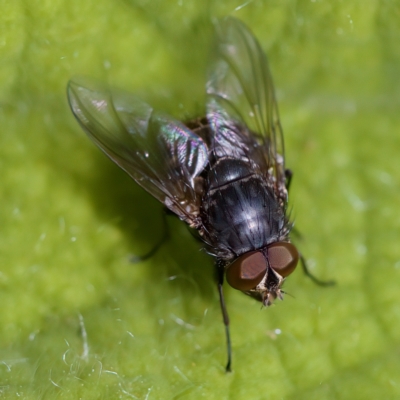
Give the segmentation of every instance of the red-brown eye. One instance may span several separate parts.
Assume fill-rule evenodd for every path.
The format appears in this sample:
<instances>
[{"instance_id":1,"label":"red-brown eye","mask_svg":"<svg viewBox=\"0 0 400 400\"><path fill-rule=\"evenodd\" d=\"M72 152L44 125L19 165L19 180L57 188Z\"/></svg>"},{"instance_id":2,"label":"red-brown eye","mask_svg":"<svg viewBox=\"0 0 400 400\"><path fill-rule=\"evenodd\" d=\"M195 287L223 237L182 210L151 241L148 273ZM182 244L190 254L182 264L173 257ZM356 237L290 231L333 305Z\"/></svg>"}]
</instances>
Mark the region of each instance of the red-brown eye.
<instances>
[{"instance_id":1,"label":"red-brown eye","mask_svg":"<svg viewBox=\"0 0 400 400\"><path fill-rule=\"evenodd\" d=\"M279 242L271 244L267 249L269 264L273 269L283 277L286 277L292 273L296 267L299 259L299 255L297 250L295 246L290 243L284 242Z\"/></svg>"},{"instance_id":2,"label":"red-brown eye","mask_svg":"<svg viewBox=\"0 0 400 400\"><path fill-rule=\"evenodd\" d=\"M258 285L265 274L266 273L267 265L264 255L259 251L255 251L244 254L237 259L228 267L226 273L226 281L234 288L242 291L246 291L254 288Z\"/></svg>"}]
</instances>

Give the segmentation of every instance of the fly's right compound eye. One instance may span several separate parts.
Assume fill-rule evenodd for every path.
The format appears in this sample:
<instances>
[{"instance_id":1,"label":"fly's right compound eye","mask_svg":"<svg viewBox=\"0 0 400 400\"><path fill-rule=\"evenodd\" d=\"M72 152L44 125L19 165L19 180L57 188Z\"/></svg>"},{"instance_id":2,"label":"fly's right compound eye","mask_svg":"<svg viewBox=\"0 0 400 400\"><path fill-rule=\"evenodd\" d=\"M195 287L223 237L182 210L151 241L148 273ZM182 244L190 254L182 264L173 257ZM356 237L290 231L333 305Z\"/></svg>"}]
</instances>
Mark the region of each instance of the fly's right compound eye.
<instances>
[{"instance_id":1,"label":"fly's right compound eye","mask_svg":"<svg viewBox=\"0 0 400 400\"><path fill-rule=\"evenodd\" d=\"M277 242L268 246L268 257L269 263L272 269L285 278L293 272L297 265L300 256L296 248L293 244L286 242Z\"/></svg>"},{"instance_id":2,"label":"fly's right compound eye","mask_svg":"<svg viewBox=\"0 0 400 400\"><path fill-rule=\"evenodd\" d=\"M230 286L238 290L245 291L251 290L257 286L265 275L267 268L267 264L264 255L259 251L252 251L241 256L232 263L226 270L226 279Z\"/></svg>"}]
</instances>

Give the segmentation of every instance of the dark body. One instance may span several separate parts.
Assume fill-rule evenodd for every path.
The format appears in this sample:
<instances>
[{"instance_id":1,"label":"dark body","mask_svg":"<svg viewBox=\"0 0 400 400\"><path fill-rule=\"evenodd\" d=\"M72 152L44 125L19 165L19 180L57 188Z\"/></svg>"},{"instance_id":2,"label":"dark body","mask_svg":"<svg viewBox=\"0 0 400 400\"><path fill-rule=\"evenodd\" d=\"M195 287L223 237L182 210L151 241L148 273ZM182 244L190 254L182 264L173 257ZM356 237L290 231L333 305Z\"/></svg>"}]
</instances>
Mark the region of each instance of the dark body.
<instances>
[{"instance_id":1,"label":"dark body","mask_svg":"<svg viewBox=\"0 0 400 400\"><path fill-rule=\"evenodd\" d=\"M241 255L251 251L264 248L271 243L288 239L291 225L286 216L286 188L284 183L281 191L275 191L275 179L264 172L268 169L260 152L255 133L249 134L247 127L236 124L221 129L223 134L214 135L206 117L190 121L186 124L193 132L204 140L210 150L209 163L201 175L201 190L200 225L198 229L209 253L214 256L218 257L223 264L227 263ZM234 138L234 146L231 138Z\"/></svg>"},{"instance_id":2,"label":"dark body","mask_svg":"<svg viewBox=\"0 0 400 400\"><path fill-rule=\"evenodd\" d=\"M263 248L269 244L284 239L285 216L273 191L266 182L265 177L257 173L249 160L238 159L231 157L222 157L216 159L211 165L207 175L206 184L202 203L201 216L208 237L212 240L211 247L218 249L217 256L229 260L251 251Z\"/></svg>"},{"instance_id":3,"label":"dark body","mask_svg":"<svg viewBox=\"0 0 400 400\"><path fill-rule=\"evenodd\" d=\"M226 369L230 371L231 357L229 322L222 290L224 279L232 286L268 306L277 298L283 298L282 284L295 268L300 256L289 240L289 233L292 225L286 214L288 197L283 136L272 80L267 60L258 42L246 26L234 18L226 18L216 23L216 48L206 89L207 94L206 117L186 124L155 110L148 104L127 92L110 90L97 82L77 79L68 83L68 96L71 108L76 118L93 142L140 185L185 223L197 230L209 253L215 257L221 306L226 329L228 360Z\"/></svg>"}]
</instances>

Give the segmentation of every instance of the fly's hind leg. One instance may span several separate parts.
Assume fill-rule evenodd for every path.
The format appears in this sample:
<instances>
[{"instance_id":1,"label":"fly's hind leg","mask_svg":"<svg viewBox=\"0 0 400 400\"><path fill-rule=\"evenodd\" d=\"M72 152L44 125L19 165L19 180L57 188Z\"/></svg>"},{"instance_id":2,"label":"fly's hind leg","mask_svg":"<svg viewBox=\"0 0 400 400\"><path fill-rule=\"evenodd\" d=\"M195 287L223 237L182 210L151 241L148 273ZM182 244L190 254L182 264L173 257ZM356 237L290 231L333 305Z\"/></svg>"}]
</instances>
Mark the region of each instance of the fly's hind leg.
<instances>
[{"instance_id":1,"label":"fly's hind leg","mask_svg":"<svg viewBox=\"0 0 400 400\"><path fill-rule=\"evenodd\" d=\"M167 216L171 215L175 216L175 214L169 210L170 209L165 208L162 214L163 226L162 231L163 229L162 235L158 242L147 253L138 256L136 255L131 256L130 261L134 263L145 261L149 259L157 253L157 252L164 243L170 238L169 231L167 220Z\"/></svg>"},{"instance_id":2,"label":"fly's hind leg","mask_svg":"<svg viewBox=\"0 0 400 400\"><path fill-rule=\"evenodd\" d=\"M293 174L292 170L289 169L285 169L285 175L286 181L285 185L288 192L289 191L291 182L292 180Z\"/></svg>"}]
</instances>

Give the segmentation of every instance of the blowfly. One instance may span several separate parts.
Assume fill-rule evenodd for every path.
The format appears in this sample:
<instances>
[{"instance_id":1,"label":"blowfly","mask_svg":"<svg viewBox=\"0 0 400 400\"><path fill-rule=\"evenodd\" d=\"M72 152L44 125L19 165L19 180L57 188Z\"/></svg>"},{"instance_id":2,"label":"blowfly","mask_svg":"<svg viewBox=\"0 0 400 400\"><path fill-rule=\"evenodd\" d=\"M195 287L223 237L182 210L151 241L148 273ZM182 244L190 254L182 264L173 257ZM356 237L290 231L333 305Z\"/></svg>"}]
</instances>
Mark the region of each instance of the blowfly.
<instances>
[{"instance_id":1,"label":"blowfly","mask_svg":"<svg viewBox=\"0 0 400 400\"><path fill-rule=\"evenodd\" d=\"M131 94L121 91L112 91L95 82L86 80L71 80L68 86L68 98L73 114L91 139L103 152L168 209L197 232L207 252L215 258L219 296L225 326L228 354L227 371L231 371L231 347L228 315L225 304L222 286L225 277L229 285L268 306L277 298L283 299L282 283L294 270L301 256L288 237L292 226L287 214L288 190L291 173L285 168L284 143L273 84L267 60L258 41L244 24L235 18L229 17L216 22L216 41L206 88L207 99L205 116L185 124L166 114L156 111L152 107Z\"/></svg>"}]
</instances>

